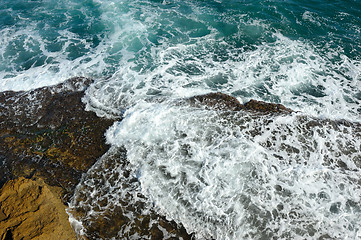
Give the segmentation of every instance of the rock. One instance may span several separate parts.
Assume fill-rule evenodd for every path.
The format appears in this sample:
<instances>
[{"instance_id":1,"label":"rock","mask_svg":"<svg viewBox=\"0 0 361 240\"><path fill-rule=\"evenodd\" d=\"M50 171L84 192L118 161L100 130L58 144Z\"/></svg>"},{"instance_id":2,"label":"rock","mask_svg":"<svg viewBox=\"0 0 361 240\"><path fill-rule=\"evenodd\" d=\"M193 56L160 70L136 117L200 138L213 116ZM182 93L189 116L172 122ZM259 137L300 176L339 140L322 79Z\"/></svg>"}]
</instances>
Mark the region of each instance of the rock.
<instances>
[{"instance_id":1,"label":"rock","mask_svg":"<svg viewBox=\"0 0 361 240\"><path fill-rule=\"evenodd\" d=\"M8 91L0 93L0 170L3 174L0 178L0 186L10 179L14 179L22 176L26 177L41 176L48 185L63 187L65 201L72 195L72 191L80 180L81 174L85 172L93 165L95 161L107 151L108 147L105 143L104 132L115 120L96 117L95 113L85 111L81 99L87 86L91 81L85 78L73 78L55 86L46 87L24 92L18 92Z\"/></svg>"},{"instance_id":2,"label":"rock","mask_svg":"<svg viewBox=\"0 0 361 240\"><path fill-rule=\"evenodd\" d=\"M238 111L242 110L249 111L262 114L277 113L290 113L294 111L280 104L271 103L267 103L262 101L253 100L253 99L248 102L242 105L236 98L223 93L218 92L216 93L211 93L203 95L193 96L185 101L189 103L193 106L199 107L202 106L211 109L219 110Z\"/></svg>"},{"instance_id":3,"label":"rock","mask_svg":"<svg viewBox=\"0 0 361 240\"><path fill-rule=\"evenodd\" d=\"M0 93L0 170L3 174L0 178L0 186L10 179L22 176L26 177L41 176L49 185L60 186L64 189L64 200L68 199L76 185L79 181L82 173L86 172L108 149L103 135L106 129L112 124L114 120L97 117L95 113L85 111L81 99L84 95L84 91L92 81L85 78L72 78L58 85L31 90L18 92L8 91ZM288 113L293 111L279 104L267 103L253 100L243 105L234 97L221 93L211 93L193 97L186 100L192 105L221 110L240 111L240 110L253 111L261 113Z\"/></svg>"},{"instance_id":4,"label":"rock","mask_svg":"<svg viewBox=\"0 0 361 240\"><path fill-rule=\"evenodd\" d=\"M288 108L287 108L281 104L269 103L264 102L251 99L251 100L243 105L245 110L252 111L260 113L290 113L294 111Z\"/></svg>"},{"instance_id":5,"label":"rock","mask_svg":"<svg viewBox=\"0 0 361 240\"><path fill-rule=\"evenodd\" d=\"M68 220L68 216L66 212L60 196L61 189L56 187L50 187L41 179L33 180L21 178L7 182L0 191L0 240L15 239L62 239L66 240L71 239L76 239L75 234L70 225Z\"/></svg>"},{"instance_id":6,"label":"rock","mask_svg":"<svg viewBox=\"0 0 361 240\"><path fill-rule=\"evenodd\" d=\"M194 234L188 234L183 226L173 221L167 220L166 217L158 215L149 205L148 199L142 194L139 182L134 176L134 169L131 168L126 158L126 150L120 148L112 147L83 177L75 192L70 205L69 211L77 220L82 222L84 227L83 235L78 237L85 237L91 239L162 239L178 239L190 240L194 238Z\"/></svg>"},{"instance_id":7,"label":"rock","mask_svg":"<svg viewBox=\"0 0 361 240\"><path fill-rule=\"evenodd\" d=\"M187 100L191 105L196 106L205 106L205 107L214 109L219 110L225 110L238 111L242 109L244 109L244 107L236 98L222 93L218 92L216 93L211 93L203 95L200 95L192 97Z\"/></svg>"},{"instance_id":8,"label":"rock","mask_svg":"<svg viewBox=\"0 0 361 240\"><path fill-rule=\"evenodd\" d=\"M69 223L60 198L65 202L69 201L72 196L76 185L80 182L81 178L109 148L105 143L104 132L116 120L97 117L95 113L85 111L81 100L87 87L92 82L88 79L82 78L73 78L55 86L45 87L24 92L5 91L0 93L0 187L5 184L0 193L0 240L15 239L75 239L74 233L69 232ZM132 196L128 196L122 203L114 202L108 204L124 205L125 209L117 207L110 208L98 215L87 219L88 209L83 208L73 209L72 214L79 220L83 220L86 236L79 236L83 239L92 239L96 238L109 239L115 236L121 228L130 226L130 232L154 239L161 239L165 230L175 238L192 239L192 235L187 234L184 228L162 216L157 215L154 211L142 213L140 205L130 202ZM119 162L119 156L108 153L105 157L110 168L116 170L117 166L127 164L126 158ZM135 214L131 225L127 221L129 214ZM90 199L86 192L80 191L79 195L84 195L83 198ZM102 174L102 169L87 174ZM97 179L97 182L112 181L112 179ZM102 199L91 199L96 202ZM30 178L38 180L30 180L22 177Z\"/></svg>"}]
</instances>

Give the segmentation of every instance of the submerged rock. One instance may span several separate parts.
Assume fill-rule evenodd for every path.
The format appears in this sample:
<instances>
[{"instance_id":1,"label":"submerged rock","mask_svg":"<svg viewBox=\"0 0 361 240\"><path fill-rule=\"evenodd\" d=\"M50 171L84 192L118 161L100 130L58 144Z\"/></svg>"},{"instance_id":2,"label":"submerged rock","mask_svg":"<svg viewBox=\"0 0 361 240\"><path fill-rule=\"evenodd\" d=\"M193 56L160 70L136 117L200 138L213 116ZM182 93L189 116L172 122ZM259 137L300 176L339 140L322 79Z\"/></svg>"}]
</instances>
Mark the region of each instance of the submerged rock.
<instances>
[{"instance_id":1,"label":"submerged rock","mask_svg":"<svg viewBox=\"0 0 361 240\"><path fill-rule=\"evenodd\" d=\"M254 100L252 99L248 102L242 105L236 98L223 93L218 92L216 93L211 93L192 97L186 100L188 102L193 106L201 107L200 106L217 110L221 110L238 111L243 110L261 114L274 113L290 113L294 111L288 108L287 108L281 104L269 103L261 101Z\"/></svg>"},{"instance_id":2,"label":"submerged rock","mask_svg":"<svg viewBox=\"0 0 361 240\"><path fill-rule=\"evenodd\" d=\"M113 146L83 177L77 188L70 204L71 214L78 220L83 223L83 232L85 236L91 239L106 239L117 238L134 239L138 238L147 239L192 239L195 237L194 233L189 234L183 226L174 221L170 221L156 213L154 209L154 203L144 195L136 171L127 160L127 154L124 149ZM243 110L248 111L257 111L258 108L261 113L270 112L278 113L289 110L281 105L264 103L265 102L254 102L253 105L243 105L235 98L222 93L211 93L204 95L196 96L179 103L182 104L189 104L195 107L204 107L219 110L239 111ZM186 199L183 204L187 204ZM182 199L181 194L178 198Z\"/></svg>"},{"instance_id":3,"label":"submerged rock","mask_svg":"<svg viewBox=\"0 0 361 240\"><path fill-rule=\"evenodd\" d=\"M68 240L76 238L75 234L70 225L68 219L65 209L60 196L61 189L57 187L51 187L45 183L40 179L33 180L22 178L10 181L4 185L0 191L0 239L4 240L11 239L60 239Z\"/></svg>"},{"instance_id":4,"label":"submerged rock","mask_svg":"<svg viewBox=\"0 0 361 240\"><path fill-rule=\"evenodd\" d=\"M225 110L238 111L242 109L244 109L244 107L236 98L222 93L218 92L216 93L210 93L208 94L195 96L188 99L186 100L193 106L199 107L202 106L218 110Z\"/></svg>"},{"instance_id":5,"label":"submerged rock","mask_svg":"<svg viewBox=\"0 0 361 240\"><path fill-rule=\"evenodd\" d=\"M75 218L83 223L83 235L78 235L79 239L85 236L90 239L180 239L189 240L194 238L193 234L188 234L183 226L156 213L150 200L143 195L135 171L127 160L127 155L125 150L121 148L112 147L83 177L77 188L70 204L70 212Z\"/></svg>"}]
</instances>

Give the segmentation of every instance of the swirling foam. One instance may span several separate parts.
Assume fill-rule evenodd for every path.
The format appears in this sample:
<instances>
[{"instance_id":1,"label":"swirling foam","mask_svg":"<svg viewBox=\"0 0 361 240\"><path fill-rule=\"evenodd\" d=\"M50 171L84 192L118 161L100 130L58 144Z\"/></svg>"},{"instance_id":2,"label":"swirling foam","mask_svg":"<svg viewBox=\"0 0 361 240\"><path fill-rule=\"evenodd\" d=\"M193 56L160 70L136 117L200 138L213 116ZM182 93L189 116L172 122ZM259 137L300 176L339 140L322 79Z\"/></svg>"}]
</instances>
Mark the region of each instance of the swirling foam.
<instances>
[{"instance_id":1,"label":"swirling foam","mask_svg":"<svg viewBox=\"0 0 361 240\"><path fill-rule=\"evenodd\" d=\"M235 239L276 238L280 239L299 238L356 238L361 236L361 231L358 221L361 216L360 160L359 149L361 144L360 125L356 129L351 126L326 120L318 120L299 115L273 117L267 116L255 116L245 112L233 113L225 113L164 104L153 104L145 103L141 107L132 109L127 112L123 121L116 124L107 131L107 139L113 146L125 146L127 150L127 158L133 168L137 170L142 193L153 201L159 212L183 224L188 231L196 233L197 238Z\"/></svg>"}]
</instances>

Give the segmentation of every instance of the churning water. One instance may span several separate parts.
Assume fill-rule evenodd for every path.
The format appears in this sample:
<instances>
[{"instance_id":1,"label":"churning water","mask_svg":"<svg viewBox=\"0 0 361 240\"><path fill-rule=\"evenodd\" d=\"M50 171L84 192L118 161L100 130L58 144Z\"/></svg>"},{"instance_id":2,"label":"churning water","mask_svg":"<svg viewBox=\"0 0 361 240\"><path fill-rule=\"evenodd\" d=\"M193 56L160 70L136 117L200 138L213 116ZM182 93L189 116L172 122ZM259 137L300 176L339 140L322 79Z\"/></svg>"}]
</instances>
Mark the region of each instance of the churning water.
<instances>
[{"instance_id":1,"label":"churning water","mask_svg":"<svg viewBox=\"0 0 361 240\"><path fill-rule=\"evenodd\" d=\"M101 0L1 0L0 5L0 90L25 90L46 85L53 85L74 76L83 76L95 79L83 98L88 109L108 118L123 115L125 119L114 124L106 133L107 140L112 146L109 154L112 158L105 156L83 177L71 204L72 208L85 208L83 216L72 220L80 233L87 234L86 222L118 206L124 207L123 202L142 204L142 213L155 212L182 225L198 239L212 238L219 239L356 239L361 238L361 136L360 127L361 103L361 3L355 0L333 1L211 0L207 1L193 0ZM244 103L251 98L285 105L298 112L288 115L261 115L245 112L234 113L209 110L176 104L179 99L215 91L227 93ZM113 237L139 239L139 233L130 233L131 226L137 217L133 210L122 208L127 220ZM127 150L126 157L114 154L120 148Z\"/></svg>"}]
</instances>

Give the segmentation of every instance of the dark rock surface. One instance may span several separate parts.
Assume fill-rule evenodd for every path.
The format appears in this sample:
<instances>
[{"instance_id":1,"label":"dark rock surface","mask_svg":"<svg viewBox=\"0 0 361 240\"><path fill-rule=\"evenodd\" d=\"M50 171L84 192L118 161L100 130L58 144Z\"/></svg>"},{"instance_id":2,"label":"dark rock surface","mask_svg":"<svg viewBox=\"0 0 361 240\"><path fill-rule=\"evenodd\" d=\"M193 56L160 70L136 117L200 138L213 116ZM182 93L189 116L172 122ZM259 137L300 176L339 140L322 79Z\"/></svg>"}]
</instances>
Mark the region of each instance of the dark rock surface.
<instances>
[{"instance_id":1,"label":"dark rock surface","mask_svg":"<svg viewBox=\"0 0 361 240\"><path fill-rule=\"evenodd\" d=\"M113 147L87 172L82 179L75 192L70 209L72 215L83 223L86 237L90 239L177 239L190 240L194 238L193 234L188 234L182 225L180 225L173 221L168 220L163 216L158 215L153 208L149 206L149 201L141 192L139 183L135 176L134 169L129 167L129 163L126 158L126 150L121 148ZM121 191L118 190L121 185Z\"/></svg>"},{"instance_id":2,"label":"dark rock surface","mask_svg":"<svg viewBox=\"0 0 361 240\"><path fill-rule=\"evenodd\" d=\"M236 98L223 93L218 92L216 93L212 93L191 97L185 101L189 103L193 106L199 107L204 106L202 107L218 110L240 111L241 110L250 111L254 113L262 114L277 113L275 114L282 113L289 113L293 112L291 109L287 108L281 104L269 103L264 102L251 99L250 101L242 105Z\"/></svg>"},{"instance_id":3,"label":"dark rock surface","mask_svg":"<svg viewBox=\"0 0 361 240\"><path fill-rule=\"evenodd\" d=\"M190 103L192 106L201 107L201 106L212 109L221 110L240 111L238 110L244 109L244 107L236 98L222 93L218 92L216 93L211 93L192 97L186 100L186 102Z\"/></svg>"},{"instance_id":4,"label":"dark rock surface","mask_svg":"<svg viewBox=\"0 0 361 240\"><path fill-rule=\"evenodd\" d=\"M294 111L288 108L287 108L281 104L269 103L264 102L251 99L251 100L243 105L245 110L251 111L259 113L290 113Z\"/></svg>"},{"instance_id":5,"label":"dark rock surface","mask_svg":"<svg viewBox=\"0 0 361 240\"><path fill-rule=\"evenodd\" d=\"M59 85L41 88L24 92L18 92L8 91L0 93L0 172L4 173L0 177L0 186L9 180L19 177L28 177L41 176L49 185L63 187L65 200L69 197L72 191L80 180L81 174L87 171L99 157L103 155L108 149L103 135L106 129L115 121L97 117L95 113L84 111L84 105L81 101L85 88L92 81L84 78L73 78Z\"/></svg>"}]
</instances>

